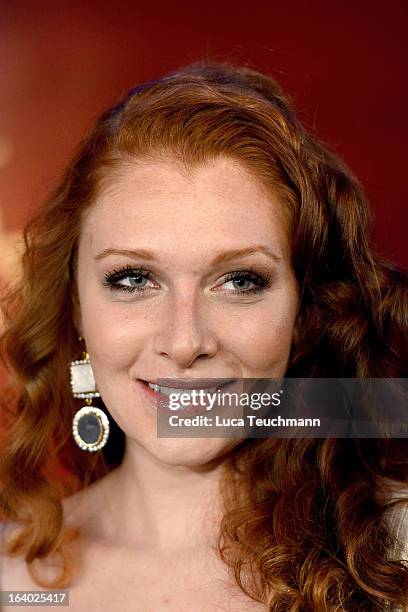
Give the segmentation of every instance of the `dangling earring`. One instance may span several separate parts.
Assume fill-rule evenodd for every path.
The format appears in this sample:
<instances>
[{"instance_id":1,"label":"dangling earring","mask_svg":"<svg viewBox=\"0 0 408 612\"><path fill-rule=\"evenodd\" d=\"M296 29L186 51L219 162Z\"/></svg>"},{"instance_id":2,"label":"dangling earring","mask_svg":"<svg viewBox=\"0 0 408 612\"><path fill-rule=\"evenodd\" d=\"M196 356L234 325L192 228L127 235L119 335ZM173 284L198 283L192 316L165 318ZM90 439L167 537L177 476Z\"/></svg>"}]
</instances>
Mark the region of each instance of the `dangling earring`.
<instances>
[{"instance_id":1,"label":"dangling earring","mask_svg":"<svg viewBox=\"0 0 408 612\"><path fill-rule=\"evenodd\" d=\"M100 393L97 390L92 368L88 353L84 350L82 359L73 361L70 364L71 385L72 395L76 398L85 399L86 406L84 406L75 413L72 424L72 432L76 443L82 450L86 450L92 452L99 450L106 444L109 434L109 421L107 416L102 409L92 406L92 398L100 397Z\"/></svg>"}]
</instances>

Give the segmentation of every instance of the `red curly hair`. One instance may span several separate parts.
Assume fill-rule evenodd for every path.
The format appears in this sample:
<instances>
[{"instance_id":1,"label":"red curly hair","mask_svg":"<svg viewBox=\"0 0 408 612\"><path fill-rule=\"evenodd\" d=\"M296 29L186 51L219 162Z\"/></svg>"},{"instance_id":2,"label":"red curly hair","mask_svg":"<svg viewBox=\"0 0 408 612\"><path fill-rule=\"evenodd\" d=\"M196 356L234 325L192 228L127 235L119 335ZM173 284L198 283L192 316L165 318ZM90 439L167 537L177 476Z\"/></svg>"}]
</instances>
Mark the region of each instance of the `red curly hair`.
<instances>
[{"instance_id":1,"label":"red curly hair","mask_svg":"<svg viewBox=\"0 0 408 612\"><path fill-rule=\"evenodd\" d=\"M76 570L69 552L75 534L64 528L61 497L98 479L122 461L125 435L116 426L102 452L91 454L81 452L71 438L71 422L76 409L70 393L67 373L68 363L82 352L73 323L77 247L83 211L92 204L105 183L112 179L113 171L135 159L176 159L188 169L223 155L238 161L269 190L278 195L290 221L292 263L300 289L299 334L291 351L286 377L402 377L406 375L406 347L407 279L403 272L374 254L369 241L372 220L361 186L342 161L320 144L297 120L290 101L272 78L247 67L211 62L199 62L133 89L124 100L103 114L78 149L55 192L26 227L22 279L3 302L6 325L1 341L2 355L13 377L1 406L4 430L0 469L0 510L5 518L21 523L21 531L8 542L8 554L23 555L34 579L41 585L59 588L71 584ZM408 570L403 562L388 558L395 539L385 520L392 504L378 494L389 479L402 486L408 482L408 445L405 439L247 439L227 457L223 491L225 511L220 530L219 550L243 591L273 612L358 610L367 611L385 609L386 603L407 603ZM64 560L62 577L50 584L34 572L34 561L58 551ZM49 457L57 458L62 468L76 479L72 485L51 473Z\"/></svg>"}]
</instances>

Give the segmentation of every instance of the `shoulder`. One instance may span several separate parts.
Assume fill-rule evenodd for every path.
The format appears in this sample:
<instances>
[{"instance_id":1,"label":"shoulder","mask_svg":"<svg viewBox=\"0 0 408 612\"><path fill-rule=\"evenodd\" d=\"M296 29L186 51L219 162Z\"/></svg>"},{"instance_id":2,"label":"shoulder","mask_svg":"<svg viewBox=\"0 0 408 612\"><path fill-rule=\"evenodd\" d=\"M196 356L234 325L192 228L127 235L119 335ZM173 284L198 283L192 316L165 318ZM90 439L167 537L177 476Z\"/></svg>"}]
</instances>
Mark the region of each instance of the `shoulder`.
<instances>
[{"instance_id":1,"label":"shoulder","mask_svg":"<svg viewBox=\"0 0 408 612\"><path fill-rule=\"evenodd\" d=\"M52 581L58 580L61 574L60 560L51 555L43 558L36 558L33 565L27 563L25 554L6 553L6 547L13 539L14 534L18 535L23 527L20 523L8 522L0 522L1 545L0 548L0 590L5 590L9 591L16 590L47 590L48 587L41 586L41 582L37 582L35 575L39 575L41 580Z\"/></svg>"},{"instance_id":2,"label":"shoulder","mask_svg":"<svg viewBox=\"0 0 408 612\"><path fill-rule=\"evenodd\" d=\"M13 533L18 533L21 527L18 523L7 521L0 521L0 557L1 579L1 586L2 590L19 590L24 589L29 590L35 588L35 585L28 574L25 559L21 556L12 556L5 553L5 547Z\"/></svg>"}]
</instances>

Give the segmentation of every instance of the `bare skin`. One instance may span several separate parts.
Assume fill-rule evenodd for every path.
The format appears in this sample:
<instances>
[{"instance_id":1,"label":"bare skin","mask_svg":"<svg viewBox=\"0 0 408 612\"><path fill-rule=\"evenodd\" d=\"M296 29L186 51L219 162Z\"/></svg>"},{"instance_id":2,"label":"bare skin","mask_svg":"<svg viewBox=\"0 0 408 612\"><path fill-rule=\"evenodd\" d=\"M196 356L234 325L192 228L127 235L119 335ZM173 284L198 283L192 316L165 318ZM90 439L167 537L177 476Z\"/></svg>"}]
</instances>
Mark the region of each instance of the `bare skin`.
<instances>
[{"instance_id":1,"label":"bare skin","mask_svg":"<svg viewBox=\"0 0 408 612\"><path fill-rule=\"evenodd\" d=\"M264 610L264 606L253 602L240 590L215 552L222 511L219 488L225 454L240 441L227 438L157 438L156 421L141 382L165 378L271 378L284 376L295 331L298 297L297 285L290 263L287 223L281 202L267 192L237 162L221 158L186 175L174 162L136 163L121 169L84 217L79 245L77 279L79 299L75 322L79 334L85 339L97 384L106 406L126 435L126 451L122 465L85 491L63 501L66 522L81 529L80 570L70 591L71 609L80 612L87 610L197 612ZM30 580L21 560L6 560L3 589L39 589ZM242 284L226 278L230 272L249 271L268 279L267 286L257 292L242 291ZM124 276L114 291L106 285L106 275L125 267L150 271L143 281L144 292L122 290L140 283L136 272ZM150 257L112 252L112 249L150 250ZM253 249L250 253L231 256L238 249ZM230 257L214 265L214 258L222 254ZM252 288L256 284L249 276L243 285Z\"/></svg>"},{"instance_id":2,"label":"bare skin","mask_svg":"<svg viewBox=\"0 0 408 612\"><path fill-rule=\"evenodd\" d=\"M80 527L80 544L75 550L79 555L80 569L73 584L69 588L69 609L78 612L132 611L155 612L161 610L171 612L238 612L265 611L265 606L251 601L238 587L208 541L187 543L183 546L151 545L147 538L141 538L139 543L126 541L126 534L115 536L112 523L108 518L112 507L109 503L110 495L117 488L113 471L107 476L83 491L63 500L66 526ZM2 571L2 590L46 591L32 580L22 559L4 557ZM56 562L49 560L45 563L37 563L36 567L44 578L53 578L59 575ZM4 606L5 611L13 610L11 606ZM31 605L24 609L35 610ZM56 609L45 605L48 610Z\"/></svg>"},{"instance_id":3,"label":"bare skin","mask_svg":"<svg viewBox=\"0 0 408 612\"><path fill-rule=\"evenodd\" d=\"M265 606L248 598L236 584L227 567L219 558L214 547L216 529L202 531L208 534L213 532L214 537L186 544L182 547L169 545L151 546L148 537L141 537L138 542L126 541L126 534L116 529L110 513L114 508L111 495L116 492L120 477L113 471L87 489L63 500L65 525L80 528L79 548L76 543L75 554L79 556L80 568L73 585L69 587L69 607L76 612L101 611L132 611L155 612L161 610L168 612L260 612L265 610ZM4 557L2 571L2 590L46 591L33 581L21 557L16 558ZM45 578L53 578L59 575L58 560L49 560L35 564L40 574ZM4 611L11 611L11 606L4 606ZM11 524L6 532L13 531ZM32 605L24 608L31 611ZM46 605L46 609L54 609Z\"/></svg>"}]
</instances>

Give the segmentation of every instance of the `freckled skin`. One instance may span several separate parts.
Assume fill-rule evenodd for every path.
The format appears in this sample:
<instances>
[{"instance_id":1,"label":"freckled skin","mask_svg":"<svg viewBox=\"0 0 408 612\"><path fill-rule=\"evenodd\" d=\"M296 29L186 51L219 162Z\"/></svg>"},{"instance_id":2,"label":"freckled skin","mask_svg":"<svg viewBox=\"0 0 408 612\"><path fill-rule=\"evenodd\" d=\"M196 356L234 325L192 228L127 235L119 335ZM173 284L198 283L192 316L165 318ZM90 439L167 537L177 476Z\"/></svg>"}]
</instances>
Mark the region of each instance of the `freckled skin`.
<instances>
[{"instance_id":1,"label":"freckled skin","mask_svg":"<svg viewBox=\"0 0 408 612\"><path fill-rule=\"evenodd\" d=\"M201 465L223 453L231 444L231 438L157 439L155 416L134 379L152 380L162 377L200 378L211 377L282 377L286 369L293 335L298 301L298 288L289 260L289 249L285 218L281 203L261 188L260 184L235 161L219 158L211 163L198 167L188 176L173 162L135 162L120 170L84 217L79 244L77 279L79 306L76 316L77 327L86 342L98 387L110 412L127 436L127 444L143 449L153 458L170 465ZM144 294L114 291L104 285L105 275L126 265L151 271ZM230 272L249 269L271 277L270 286L261 293L241 297L233 293L238 287L233 281L225 282L225 275ZM271 249L281 260L277 262L262 253L251 254L214 266L209 263L219 252L259 245ZM94 257L107 248L147 249L155 254L154 261L114 254L96 261Z\"/></svg>"}]
</instances>

